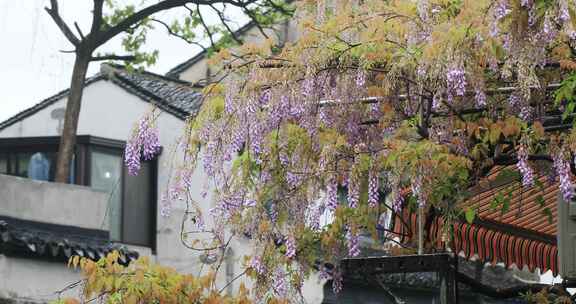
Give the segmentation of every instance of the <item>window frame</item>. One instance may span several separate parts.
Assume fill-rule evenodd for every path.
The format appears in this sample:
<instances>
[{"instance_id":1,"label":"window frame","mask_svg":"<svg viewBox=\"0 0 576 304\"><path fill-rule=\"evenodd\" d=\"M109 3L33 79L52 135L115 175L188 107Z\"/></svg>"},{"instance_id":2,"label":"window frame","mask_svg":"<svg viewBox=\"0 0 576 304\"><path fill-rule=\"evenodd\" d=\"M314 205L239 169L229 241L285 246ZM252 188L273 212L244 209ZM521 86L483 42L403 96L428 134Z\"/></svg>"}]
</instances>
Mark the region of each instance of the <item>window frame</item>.
<instances>
[{"instance_id":1,"label":"window frame","mask_svg":"<svg viewBox=\"0 0 576 304\"><path fill-rule=\"evenodd\" d=\"M120 156L122 161L121 184L121 211L124 215L124 198L125 174L126 168L123 162L123 155L126 142L123 141L88 135L80 135L76 137L76 145L74 151L75 155L73 164L75 171L73 184L81 185L91 187L91 163L92 151L114 154ZM57 153L60 140L60 136L48 136L44 137L28 137L0 138L0 154L6 154L7 158L7 168L10 169L14 161L10 155L15 153L36 152L53 152ZM121 219L121 238L120 243L151 248L153 254L156 254L156 242L158 191L158 159L162 152L161 148L154 159L149 161L151 164L151 170L149 184L151 188L150 221L148 232L151 236L151 240L150 244L136 244L124 241L124 218ZM13 168L17 171L18 168Z\"/></svg>"}]
</instances>

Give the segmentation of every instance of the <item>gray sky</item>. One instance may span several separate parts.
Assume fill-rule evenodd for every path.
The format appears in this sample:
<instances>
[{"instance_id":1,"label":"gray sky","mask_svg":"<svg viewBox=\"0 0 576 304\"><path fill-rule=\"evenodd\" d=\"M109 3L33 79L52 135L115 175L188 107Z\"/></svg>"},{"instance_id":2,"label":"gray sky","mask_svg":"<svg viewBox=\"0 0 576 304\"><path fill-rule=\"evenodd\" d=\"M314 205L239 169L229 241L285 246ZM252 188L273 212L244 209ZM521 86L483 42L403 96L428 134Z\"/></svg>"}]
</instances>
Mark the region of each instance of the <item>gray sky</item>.
<instances>
[{"instance_id":1,"label":"gray sky","mask_svg":"<svg viewBox=\"0 0 576 304\"><path fill-rule=\"evenodd\" d=\"M63 36L44 10L49 0L0 0L0 84L0 122L19 112L68 87L73 63L73 55L59 52L59 50L71 50L71 46ZM148 38L147 49L158 49L160 53L159 62L148 70L163 74L171 68L191 57L198 52L199 48L191 46L176 38L168 36L163 28L158 27ZM90 21L91 0L60 0L60 11L66 21L70 24L74 21L78 21L84 32L88 32ZM97 51L105 51L120 50L119 41L113 41L105 48ZM170 16L179 15L183 11L174 11L161 14L160 19L169 20ZM89 70L89 75L93 74L99 70L99 63L92 63ZM142 1L117 0L117 2L139 3Z\"/></svg>"}]
</instances>

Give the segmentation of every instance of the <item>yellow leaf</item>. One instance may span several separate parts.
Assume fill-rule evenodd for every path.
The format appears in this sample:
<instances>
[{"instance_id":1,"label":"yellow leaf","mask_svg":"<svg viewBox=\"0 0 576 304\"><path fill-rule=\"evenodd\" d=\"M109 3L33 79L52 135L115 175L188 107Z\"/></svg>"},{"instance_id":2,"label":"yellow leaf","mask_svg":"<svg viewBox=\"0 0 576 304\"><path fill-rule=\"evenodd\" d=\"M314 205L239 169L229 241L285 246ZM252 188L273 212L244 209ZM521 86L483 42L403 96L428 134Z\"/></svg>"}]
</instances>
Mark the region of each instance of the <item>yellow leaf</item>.
<instances>
[{"instance_id":1,"label":"yellow leaf","mask_svg":"<svg viewBox=\"0 0 576 304\"><path fill-rule=\"evenodd\" d=\"M128 304L137 304L138 302L138 297L134 294L130 293L125 299L125 303Z\"/></svg>"},{"instance_id":2,"label":"yellow leaf","mask_svg":"<svg viewBox=\"0 0 576 304\"><path fill-rule=\"evenodd\" d=\"M535 121L532 127L534 133L538 138L542 138L545 134L545 131L542 125L539 121Z\"/></svg>"},{"instance_id":3,"label":"yellow leaf","mask_svg":"<svg viewBox=\"0 0 576 304\"><path fill-rule=\"evenodd\" d=\"M77 299L71 298L67 298L63 300L64 304L78 304L80 303Z\"/></svg>"},{"instance_id":4,"label":"yellow leaf","mask_svg":"<svg viewBox=\"0 0 576 304\"><path fill-rule=\"evenodd\" d=\"M80 257L76 255L77 256L73 256L72 259L72 264L73 268L77 268L80 258Z\"/></svg>"}]
</instances>

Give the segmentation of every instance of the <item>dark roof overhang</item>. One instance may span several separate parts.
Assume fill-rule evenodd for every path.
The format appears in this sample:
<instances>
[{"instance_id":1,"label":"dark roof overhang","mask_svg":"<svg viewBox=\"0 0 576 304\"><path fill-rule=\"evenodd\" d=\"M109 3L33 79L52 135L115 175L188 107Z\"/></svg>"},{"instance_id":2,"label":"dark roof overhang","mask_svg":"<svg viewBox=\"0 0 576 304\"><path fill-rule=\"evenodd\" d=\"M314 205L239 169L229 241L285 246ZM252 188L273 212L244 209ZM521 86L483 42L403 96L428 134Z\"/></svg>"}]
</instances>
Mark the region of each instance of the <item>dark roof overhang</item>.
<instances>
[{"instance_id":1,"label":"dark roof overhang","mask_svg":"<svg viewBox=\"0 0 576 304\"><path fill-rule=\"evenodd\" d=\"M107 231L91 229L18 219L4 216L0 216L0 254L11 256L40 259L58 262L66 262L70 257L75 255L88 258L96 261L115 249L121 254L120 263L127 264L138 258L139 254L123 245L111 242Z\"/></svg>"}]
</instances>

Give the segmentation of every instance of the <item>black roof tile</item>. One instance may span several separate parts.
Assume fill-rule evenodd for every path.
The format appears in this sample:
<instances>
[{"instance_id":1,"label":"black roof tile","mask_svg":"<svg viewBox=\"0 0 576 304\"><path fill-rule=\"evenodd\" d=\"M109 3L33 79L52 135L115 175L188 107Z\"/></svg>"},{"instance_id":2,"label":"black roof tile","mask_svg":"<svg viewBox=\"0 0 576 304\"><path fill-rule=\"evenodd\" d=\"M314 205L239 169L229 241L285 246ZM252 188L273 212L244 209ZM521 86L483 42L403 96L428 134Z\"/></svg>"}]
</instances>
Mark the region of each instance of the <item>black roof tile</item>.
<instances>
[{"instance_id":1,"label":"black roof tile","mask_svg":"<svg viewBox=\"0 0 576 304\"><path fill-rule=\"evenodd\" d=\"M139 257L138 252L129 249L125 246L115 243L109 241L108 232L101 230L97 230L18 219L4 216L0 216L0 253L7 255L41 258L57 261L67 261L72 255L77 255L95 260L105 256L109 252L116 250L123 256L123 262L127 263Z\"/></svg>"}]
</instances>

